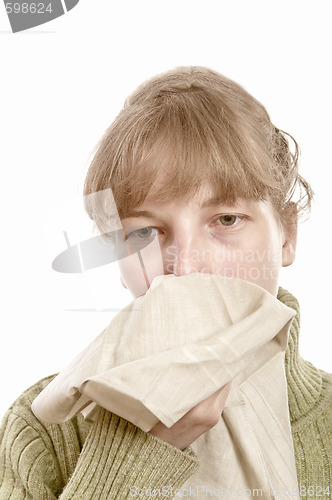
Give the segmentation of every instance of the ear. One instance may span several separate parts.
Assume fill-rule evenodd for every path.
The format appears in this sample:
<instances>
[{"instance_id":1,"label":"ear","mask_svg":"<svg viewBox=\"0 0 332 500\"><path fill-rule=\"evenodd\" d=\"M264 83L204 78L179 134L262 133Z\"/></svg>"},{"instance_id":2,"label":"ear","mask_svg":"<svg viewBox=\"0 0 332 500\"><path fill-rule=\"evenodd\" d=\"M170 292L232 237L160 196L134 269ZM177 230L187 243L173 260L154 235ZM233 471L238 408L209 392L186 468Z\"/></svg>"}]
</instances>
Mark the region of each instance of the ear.
<instances>
[{"instance_id":1,"label":"ear","mask_svg":"<svg viewBox=\"0 0 332 500\"><path fill-rule=\"evenodd\" d=\"M291 203L284 209L283 216L283 236L282 259L282 266L286 267L290 265L294 262L296 253L297 235L297 207L296 203Z\"/></svg>"}]
</instances>

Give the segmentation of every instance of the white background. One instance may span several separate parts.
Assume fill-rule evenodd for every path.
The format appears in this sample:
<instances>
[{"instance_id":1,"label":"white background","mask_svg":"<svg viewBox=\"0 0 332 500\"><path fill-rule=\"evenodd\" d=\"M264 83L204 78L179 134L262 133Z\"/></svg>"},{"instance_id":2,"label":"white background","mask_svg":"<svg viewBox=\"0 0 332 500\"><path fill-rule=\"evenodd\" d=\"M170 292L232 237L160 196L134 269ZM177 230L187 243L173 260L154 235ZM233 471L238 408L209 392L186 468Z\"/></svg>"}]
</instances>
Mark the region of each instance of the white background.
<instances>
[{"instance_id":1,"label":"white background","mask_svg":"<svg viewBox=\"0 0 332 500\"><path fill-rule=\"evenodd\" d=\"M81 0L74 9L57 20L22 33L12 34L3 4L0 5L0 48L1 58L0 101L1 144L0 153L1 175L1 353L0 374L1 388L0 415L25 388L44 376L58 371L108 324L114 312L82 311L87 308L117 310L132 299L120 286L115 263L86 275L61 275L51 269L51 260L66 246L61 230L65 228L73 239L81 237L76 231L76 218L71 214L61 227L54 215L60 211L73 214L74 199L80 199L84 175L95 144L120 109L125 98L143 80L159 72L181 65L206 65L239 82L266 106L275 124L295 136L302 149L302 174L312 182L316 195L312 217L300 227L297 263L283 271L281 283L299 298L302 310L301 354L322 369L331 371L331 205L331 90L332 86L331 55L332 42L330 1L280 0L226 0L189 1L185 0L150 1L142 0Z\"/></svg>"}]
</instances>

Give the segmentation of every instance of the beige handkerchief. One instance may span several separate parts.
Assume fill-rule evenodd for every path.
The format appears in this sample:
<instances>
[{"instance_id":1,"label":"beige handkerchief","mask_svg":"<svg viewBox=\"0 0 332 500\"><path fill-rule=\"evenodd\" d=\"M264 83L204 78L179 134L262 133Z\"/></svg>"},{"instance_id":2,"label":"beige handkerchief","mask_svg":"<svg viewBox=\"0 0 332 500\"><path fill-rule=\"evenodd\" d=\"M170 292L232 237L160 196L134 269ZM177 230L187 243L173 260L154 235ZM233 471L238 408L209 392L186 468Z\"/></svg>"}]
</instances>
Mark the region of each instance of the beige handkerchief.
<instances>
[{"instance_id":1,"label":"beige handkerchief","mask_svg":"<svg viewBox=\"0 0 332 500\"><path fill-rule=\"evenodd\" d=\"M146 431L150 430L159 420L168 426L172 425L194 406L231 380L232 386L220 423L192 444L202 462L199 468L183 488L196 488L195 497L207 498L206 491L197 491L198 487L231 491L234 497L239 489L262 490L261 498L298 498L288 493L287 487L297 487L296 473L288 412L284 359L290 323L295 313L263 289L246 281L206 274L196 273L180 277L169 275L156 277L148 292L118 313L107 328L53 380L33 402L32 408L37 417L47 422L58 423L68 420L80 411L88 418L93 419L97 404L125 418ZM188 490L176 493L178 497L188 496Z\"/></svg>"}]
</instances>

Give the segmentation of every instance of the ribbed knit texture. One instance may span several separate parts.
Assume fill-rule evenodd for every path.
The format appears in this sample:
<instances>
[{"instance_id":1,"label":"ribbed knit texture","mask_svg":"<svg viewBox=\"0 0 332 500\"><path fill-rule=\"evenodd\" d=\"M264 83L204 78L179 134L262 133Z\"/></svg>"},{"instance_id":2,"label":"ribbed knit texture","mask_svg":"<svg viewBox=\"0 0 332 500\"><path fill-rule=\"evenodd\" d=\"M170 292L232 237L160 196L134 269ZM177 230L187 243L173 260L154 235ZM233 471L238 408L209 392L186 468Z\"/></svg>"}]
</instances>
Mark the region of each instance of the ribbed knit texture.
<instances>
[{"instance_id":1,"label":"ribbed knit texture","mask_svg":"<svg viewBox=\"0 0 332 500\"><path fill-rule=\"evenodd\" d=\"M166 485L175 488L182 484L196 469L198 465L197 458L190 449L181 451L141 430L125 420L102 409L93 425L86 423L80 415L68 422L58 425L41 424L30 410L30 405L39 392L50 382L53 376L44 379L23 393L5 415L0 434L0 499L39 499L46 500L59 498L63 500L72 499L121 499L132 498L130 488L161 488Z\"/></svg>"},{"instance_id":2,"label":"ribbed knit texture","mask_svg":"<svg viewBox=\"0 0 332 500\"><path fill-rule=\"evenodd\" d=\"M30 405L39 392L48 384L53 377L48 377L24 392L8 411L4 418L0 432L0 500L18 500L27 499L42 500L67 499L97 500L133 498L138 489L145 489L147 499L149 488L162 490L164 486L175 488L180 487L198 467L198 459L190 449L181 451L144 432L125 420L103 409L93 424L85 423L81 415L61 425L42 424L31 412ZM302 493L301 498L319 498L323 500L331 498L332 458L332 376L318 370L298 355L299 307L295 298L285 290L280 289L278 297L282 302L296 310L297 314L292 324L285 363L288 386L289 406L299 483Z\"/></svg>"},{"instance_id":3,"label":"ribbed knit texture","mask_svg":"<svg viewBox=\"0 0 332 500\"><path fill-rule=\"evenodd\" d=\"M289 409L297 470L298 482L302 492L301 498L320 498L325 500L332 497L332 376L316 368L309 362L303 359L299 354L300 311L298 302L295 297L284 289L279 288L278 299L297 312L291 326L285 360L285 366L288 390Z\"/></svg>"}]
</instances>

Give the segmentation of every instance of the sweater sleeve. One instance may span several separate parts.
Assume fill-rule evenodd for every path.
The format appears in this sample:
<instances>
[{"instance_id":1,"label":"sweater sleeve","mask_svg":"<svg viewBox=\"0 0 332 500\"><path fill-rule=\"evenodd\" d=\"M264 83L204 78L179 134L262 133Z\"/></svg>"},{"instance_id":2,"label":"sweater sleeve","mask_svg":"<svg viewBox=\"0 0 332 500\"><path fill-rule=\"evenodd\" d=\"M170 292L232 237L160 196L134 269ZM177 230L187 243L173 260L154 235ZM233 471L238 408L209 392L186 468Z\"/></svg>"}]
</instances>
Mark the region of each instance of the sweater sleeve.
<instances>
[{"instance_id":1,"label":"sweater sleeve","mask_svg":"<svg viewBox=\"0 0 332 500\"><path fill-rule=\"evenodd\" d=\"M33 414L30 408L32 400L42 388L39 383L38 391L35 386L24 393L8 411L4 418L0 432L0 500L15 500L32 499L36 500L73 499L97 500L120 499L149 496L149 491L156 490L167 492L167 498L173 498L175 489L180 487L198 467L197 458L190 448L182 451L141 430L127 421L105 410L101 409L94 423L88 426L78 419L61 425L42 424Z\"/></svg>"},{"instance_id":2,"label":"sweater sleeve","mask_svg":"<svg viewBox=\"0 0 332 500\"><path fill-rule=\"evenodd\" d=\"M146 433L127 421L102 409L87 438L74 473L60 498L64 500L75 498L100 499L113 498L120 499L131 498L140 492L142 496L147 496L142 492L155 489L168 491L180 487L197 467L197 461L192 451L188 449L183 452Z\"/></svg>"}]
</instances>

